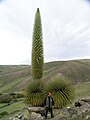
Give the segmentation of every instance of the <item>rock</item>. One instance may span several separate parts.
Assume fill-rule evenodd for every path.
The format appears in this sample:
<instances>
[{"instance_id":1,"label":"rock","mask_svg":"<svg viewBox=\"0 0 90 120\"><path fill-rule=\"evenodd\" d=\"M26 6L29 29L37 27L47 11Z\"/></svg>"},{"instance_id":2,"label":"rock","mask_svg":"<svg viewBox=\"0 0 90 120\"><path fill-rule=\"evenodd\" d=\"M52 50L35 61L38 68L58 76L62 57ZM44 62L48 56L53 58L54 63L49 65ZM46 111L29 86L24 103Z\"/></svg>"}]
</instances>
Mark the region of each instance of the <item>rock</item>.
<instances>
[{"instance_id":1,"label":"rock","mask_svg":"<svg viewBox=\"0 0 90 120\"><path fill-rule=\"evenodd\" d=\"M90 97L86 97L88 98L82 98L79 100L90 103Z\"/></svg>"},{"instance_id":2,"label":"rock","mask_svg":"<svg viewBox=\"0 0 90 120\"><path fill-rule=\"evenodd\" d=\"M60 114L61 116L65 116L69 115L68 109L64 109L66 108L60 110Z\"/></svg>"},{"instance_id":3,"label":"rock","mask_svg":"<svg viewBox=\"0 0 90 120\"><path fill-rule=\"evenodd\" d=\"M20 120L20 119L12 117L10 117L9 120Z\"/></svg>"},{"instance_id":4,"label":"rock","mask_svg":"<svg viewBox=\"0 0 90 120\"><path fill-rule=\"evenodd\" d=\"M58 115L59 116L56 116L50 120L67 120L67 117Z\"/></svg>"},{"instance_id":5,"label":"rock","mask_svg":"<svg viewBox=\"0 0 90 120\"><path fill-rule=\"evenodd\" d=\"M69 108L68 110L69 114L77 114L77 110L76 110L73 108Z\"/></svg>"},{"instance_id":6,"label":"rock","mask_svg":"<svg viewBox=\"0 0 90 120\"><path fill-rule=\"evenodd\" d=\"M25 117L21 120L29 120L27 119L29 118Z\"/></svg>"},{"instance_id":7,"label":"rock","mask_svg":"<svg viewBox=\"0 0 90 120\"><path fill-rule=\"evenodd\" d=\"M18 119L22 119L23 117L23 115L19 115L18 118Z\"/></svg>"},{"instance_id":8,"label":"rock","mask_svg":"<svg viewBox=\"0 0 90 120\"><path fill-rule=\"evenodd\" d=\"M75 102L75 107L81 107L82 105L79 101L77 102Z\"/></svg>"},{"instance_id":9,"label":"rock","mask_svg":"<svg viewBox=\"0 0 90 120\"><path fill-rule=\"evenodd\" d=\"M23 120L24 115L20 112L21 113L16 114L14 117L10 117L9 120Z\"/></svg>"},{"instance_id":10,"label":"rock","mask_svg":"<svg viewBox=\"0 0 90 120\"><path fill-rule=\"evenodd\" d=\"M77 107L77 110L82 113L85 113L90 112L90 97L86 97L88 98L82 98L76 102L75 103L75 107Z\"/></svg>"},{"instance_id":11,"label":"rock","mask_svg":"<svg viewBox=\"0 0 90 120\"><path fill-rule=\"evenodd\" d=\"M69 116L73 119L71 120L78 120L78 116L79 115L75 114L73 115L71 116L73 117Z\"/></svg>"},{"instance_id":12,"label":"rock","mask_svg":"<svg viewBox=\"0 0 90 120\"><path fill-rule=\"evenodd\" d=\"M9 120L13 120L14 118L15 117L10 117Z\"/></svg>"},{"instance_id":13,"label":"rock","mask_svg":"<svg viewBox=\"0 0 90 120\"><path fill-rule=\"evenodd\" d=\"M76 101L74 106L61 109L55 109L53 110L54 114L55 117L50 120L90 120L90 99L88 98L83 98L79 100L77 101ZM17 116L12 119L9 120L44 120L44 114L45 108L43 107L28 107L27 109L29 112L29 118L28 116L24 116L22 112L18 114L17 115ZM49 112L47 120L48 119L52 118L51 117L50 113ZM41 116L42 114L43 116L43 117Z\"/></svg>"},{"instance_id":14,"label":"rock","mask_svg":"<svg viewBox=\"0 0 90 120\"><path fill-rule=\"evenodd\" d=\"M40 114L33 112L32 112L29 117L29 120L44 120L44 119Z\"/></svg>"},{"instance_id":15,"label":"rock","mask_svg":"<svg viewBox=\"0 0 90 120\"><path fill-rule=\"evenodd\" d=\"M14 120L21 120L17 118L13 118L15 119L11 119Z\"/></svg>"},{"instance_id":16,"label":"rock","mask_svg":"<svg viewBox=\"0 0 90 120\"><path fill-rule=\"evenodd\" d=\"M33 112L40 113L44 111L46 109L43 107L29 107L27 109L29 112Z\"/></svg>"},{"instance_id":17,"label":"rock","mask_svg":"<svg viewBox=\"0 0 90 120\"><path fill-rule=\"evenodd\" d=\"M86 120L90 120L90 115L87 115L85 119Z\"/></svg>"},{"instance_id":18,"label":"rock","mask_svg":"<svg viewBox=\"0 0 90 120\"><path fill-rule=\"evenodd\" d=\"M18 114L18 119L22 119L24 115L21 113Z\"/></svg>"}]
</instances>

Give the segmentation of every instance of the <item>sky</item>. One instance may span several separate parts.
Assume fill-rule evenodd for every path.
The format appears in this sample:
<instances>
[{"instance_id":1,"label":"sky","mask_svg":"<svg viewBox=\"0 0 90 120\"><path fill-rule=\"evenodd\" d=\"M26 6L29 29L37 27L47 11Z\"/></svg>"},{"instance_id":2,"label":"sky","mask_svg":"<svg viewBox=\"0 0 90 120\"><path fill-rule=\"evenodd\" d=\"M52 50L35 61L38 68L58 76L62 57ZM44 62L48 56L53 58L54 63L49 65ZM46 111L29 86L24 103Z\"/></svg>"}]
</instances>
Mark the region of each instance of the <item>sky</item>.
<instances>
[{"instance_id":1,"label":"sky","mask_svg":"<svg viewBox=\"0 0 90 120\"><path fill-rule=\"evenodd\" d=\"M90 59L90 0L0 0L0 65L8 65L31 64L31 59L32 41L32 37L34 20L36 9L39 8L40 10L42 22L43 43L44 53L44 62L62 60L83 59Z\"/></svg>"}]
</instances>

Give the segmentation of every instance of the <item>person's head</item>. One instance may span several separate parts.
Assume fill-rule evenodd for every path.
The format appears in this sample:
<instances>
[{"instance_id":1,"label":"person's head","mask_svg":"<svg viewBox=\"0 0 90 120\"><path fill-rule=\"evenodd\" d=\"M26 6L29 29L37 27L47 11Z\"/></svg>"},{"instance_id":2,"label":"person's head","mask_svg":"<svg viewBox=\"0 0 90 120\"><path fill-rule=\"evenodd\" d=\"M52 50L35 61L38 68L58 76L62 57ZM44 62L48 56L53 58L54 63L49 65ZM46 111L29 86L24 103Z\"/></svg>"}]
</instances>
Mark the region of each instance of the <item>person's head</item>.
<instances>
[{"instance_id":1,"label":"person's head","mask_svg":"<svg viewBox=\"0 0 90 120\"><path fill-rule=\"evenodd\" d=\"M49 90L48 95L49 96L51 96L51 92Z\"/></svg>"}]
</instances>

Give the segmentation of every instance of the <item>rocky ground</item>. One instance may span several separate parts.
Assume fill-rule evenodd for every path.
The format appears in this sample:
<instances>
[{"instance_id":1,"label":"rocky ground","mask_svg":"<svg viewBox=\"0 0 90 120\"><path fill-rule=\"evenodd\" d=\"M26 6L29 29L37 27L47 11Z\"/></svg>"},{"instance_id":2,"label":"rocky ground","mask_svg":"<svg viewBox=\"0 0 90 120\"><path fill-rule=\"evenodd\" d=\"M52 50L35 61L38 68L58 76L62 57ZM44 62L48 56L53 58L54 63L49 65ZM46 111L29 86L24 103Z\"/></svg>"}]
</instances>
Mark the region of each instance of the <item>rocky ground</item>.
<instances>
[{"instance_id":1,"label":"rocky ground","mask_svg":"<svg viewBox=\"0 0 90 120\"><path fill-rule=\"evenodd\" d=\"M54 118L52 118L52 120L90 120L90 97L86 97L88 98L83 98L75 102L75 104L71 107L69 107L61 109L56 109L52 110L54 111ZM12 118L9 118L9 120L43 120L45 119L44 116L41 116L41 110L43 113L44 108L39 108L41 107L37 108L34 107L26 109L29 111L29 115L30 116L26 117L21 113ZM47 120L49 119L50 120L51 118L50 119L50 114L48 114Z\"/></svg>"}]
</instances>

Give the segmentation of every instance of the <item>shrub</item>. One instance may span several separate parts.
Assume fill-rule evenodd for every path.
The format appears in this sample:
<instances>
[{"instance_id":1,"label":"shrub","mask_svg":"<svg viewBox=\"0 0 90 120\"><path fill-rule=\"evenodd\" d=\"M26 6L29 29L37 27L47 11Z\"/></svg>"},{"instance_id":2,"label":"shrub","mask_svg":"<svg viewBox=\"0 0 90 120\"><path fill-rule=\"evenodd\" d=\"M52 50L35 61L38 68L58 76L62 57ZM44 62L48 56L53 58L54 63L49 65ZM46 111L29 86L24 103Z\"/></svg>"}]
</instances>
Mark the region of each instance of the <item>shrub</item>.
<instances>
[{"instance_id":1,"label":"shrub","mask_svg":"<svg viewBox=\"0 0 90 120\"><path fill-rule=\"evenodd\" d=\"M21 98L24 97L24 94L18 93L16 94L17 98Z\"/></svg>"},{"instance_id":2,"label":"shrub","mask_svg":"<svg viewBox=\"0 0 90 120\"><path fill-rule=\"evenodd\" d=\"M9 93L9 95L14 96L17 94L15 93Z\"/></svg>"},{"instance_id":3,"label":"shrub","mask_svg":"<svg viewBox=\"0 0 90 120\"><path fill-rule=\"evenodd\" d=\"M2 94L3 93L0 93L0 97Z\"/></svg>"},{"instance_id":4,"label":"shrub","mask_svg":"<svg viewBox=\"0 0 90 120\"><path fill-rule=\"evenodd\" d=\"M8 103L12 101L12 96L8 94L4 94L0 96L0 103Z\"/></svg>"},{"instance_id":5,"label":"shrub","mask_svg":"<svg viewBox=\"0 0 90 120\"><path fill-rule=\"evenodd\" d=\"M8 112L6 111L0 113L1 116L8 115Z\"/></svg>"},{"instance_id":6,"label":"shrub","mask_svg":"<svg viewBox=\"0 0 90 120\"><path fill-rule=\"evenodd\" d=\"M54 100L55 104L55 108L61 108L70 103L71 103L70 100L71 100L75 97L73 96L74 94L73 88L71 82L66 79L65 77L61 76L57 76L55 77L51 80L47 83L49 84L46 84L45 89L45 94L49 91L53 92L52 93L52 96Z\"/></svg>"},{"instance_id":7,"label":"shrub","mask_svg":"<svg viewBox=\"0 0 90 120\"><path fill-rule=\"evenodd\" d=\"M6 115L8 115L8 112L6 111L4 111L0 113L0 118L1 118Z\"/></svg>"},{"instance_id":8,"label":"shrub","mask_svg":"<svg viewBox=\"0 0 90 120\"><path fill-rule=\"evenodd\" d=\"M39 80L35 81L37 80L33 81L28 85L26 96L26 100L25 98L27 104L29 105L36 106L41 106L43 103L43 88L44 86L41 80Z\"/></svg>"},{"instance_id":9,"label":"shrub","mask_svg":"<svg viewBox=\"0 0 90 120\"><path fill-rule=\"evenodd\" d=\"M16 93L10 93L8 94L14 98L16 97Z\"/></svg>"}]
</instances>

